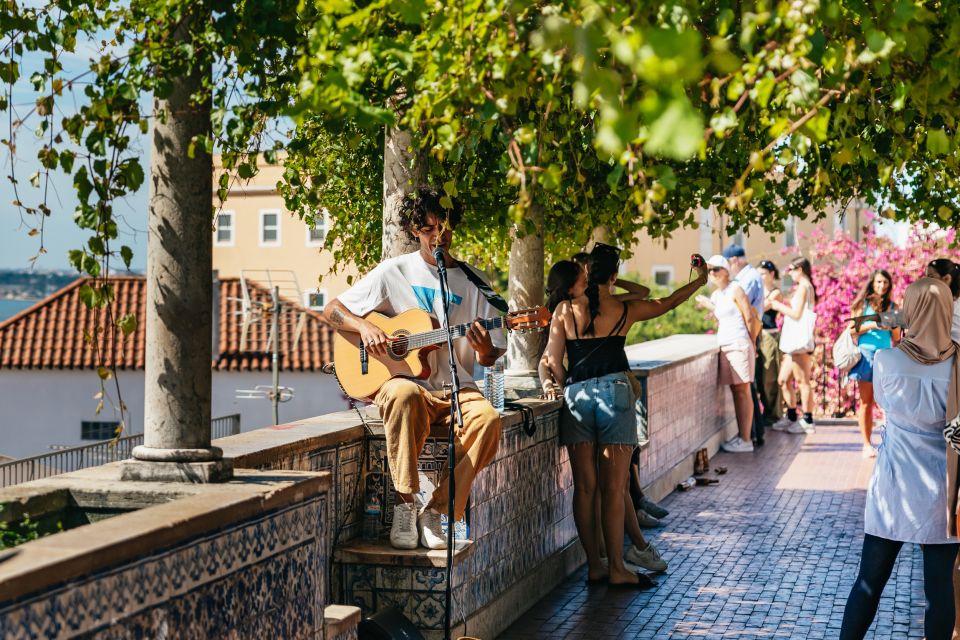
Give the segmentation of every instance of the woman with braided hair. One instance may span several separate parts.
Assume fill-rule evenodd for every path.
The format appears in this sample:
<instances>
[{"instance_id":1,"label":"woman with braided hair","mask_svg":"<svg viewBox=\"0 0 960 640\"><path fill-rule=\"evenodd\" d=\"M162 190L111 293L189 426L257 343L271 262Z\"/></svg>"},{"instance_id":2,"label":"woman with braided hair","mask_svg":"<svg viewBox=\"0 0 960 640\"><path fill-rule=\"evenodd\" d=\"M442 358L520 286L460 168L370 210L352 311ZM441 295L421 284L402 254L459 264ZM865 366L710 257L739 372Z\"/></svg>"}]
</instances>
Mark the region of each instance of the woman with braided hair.
<instances>
[{"instance_id":1,"label":"woman with braided hair","mask_svg":"<svg viewBox=\"0 0 960 640\"><path fill-rule=\"evenodd\" d=\"M696 292L706 281L706 267L697 267L698 278L664 299L620 301L613 293L619 269L619 248L598 244L590 254L585 294L557 303L551 324L548 341L539 369L546 398L563 397L565 404L560 427L561 443L568 447L574 478L574 519L588 560L588 582L607 581L610 586L641 588L653 586L648 576L627 571L623 559L624 502L630 457L637 442L635 399L629 380L629 366L624 349L626 335L633 323L656 317L676 307ZM601 507L601 526L609 563L608 568L602 563L594 513L594 492L599 485ZM599 483L596 462L599 451ZM563 365L566 354L569 370Z\"/></svg>"}]
</instances>

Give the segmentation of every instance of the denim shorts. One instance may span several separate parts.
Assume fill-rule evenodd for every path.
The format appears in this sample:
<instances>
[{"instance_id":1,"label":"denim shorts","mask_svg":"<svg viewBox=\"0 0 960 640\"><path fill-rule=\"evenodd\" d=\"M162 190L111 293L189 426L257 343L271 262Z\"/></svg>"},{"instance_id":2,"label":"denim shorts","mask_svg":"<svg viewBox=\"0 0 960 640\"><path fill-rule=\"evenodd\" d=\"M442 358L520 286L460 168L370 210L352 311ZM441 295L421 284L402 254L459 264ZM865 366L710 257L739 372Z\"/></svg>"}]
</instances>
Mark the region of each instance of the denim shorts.
<instances>
[{"instance_id":1,"label":"denim shorts","mask_svg":"<svg viewBox=\"0 0 960 640\"><path fill-rule=\"evenodd\" d=\"M637 445L638 439L634 392L625 372L618 372L567 385L564 390L565 406L561 412L560 425L560 442L565 445L588 442L601 445L614 444Z\"/></svg>"},{"instance_id":2,"label":"denim shorts","mask_svg":"<svg viewBox=\"0 0 960 640\"><path fill-rule=\"evenodd\" d=\"M848 380L873 383L873 362L876 351L871 349L860 348L861 358L853 368L848 372Z\"/></svg>"}]
</instances>

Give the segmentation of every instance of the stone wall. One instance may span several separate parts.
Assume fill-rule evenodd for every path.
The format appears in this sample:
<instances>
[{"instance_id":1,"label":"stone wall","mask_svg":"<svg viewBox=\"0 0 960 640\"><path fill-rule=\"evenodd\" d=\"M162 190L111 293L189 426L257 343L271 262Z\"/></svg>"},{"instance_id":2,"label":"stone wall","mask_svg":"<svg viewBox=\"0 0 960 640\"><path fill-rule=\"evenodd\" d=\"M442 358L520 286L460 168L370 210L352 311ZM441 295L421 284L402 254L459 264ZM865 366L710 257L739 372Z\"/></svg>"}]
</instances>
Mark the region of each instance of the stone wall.
<instances>
[{"instance_id":1,"label":"stone wall","mask_svg":"<svg viewBox=\"0 0 960 640\"><path fill-rule=\"evenodd\" d=\"M706 448L711 455L718 451L719 443L737 432L731 392L727 386L717 386L718 365L718 350L714 336L680 335L629 347L627 351L632 370L643 381L644 397L640 398L644 408L649 441L640 452L640 477L646 491L656 499L660 499L669 493L678 482L692 474L693 456L698 449Z\"/></svg>"},{"instance_id":2,"label":"stone wall","mask_svg":"<svg viewBox=\"0 0 960 640\"><path fill-rule=\"evenodd\" d=\"M45 492L62 492L65 486L81 503L99 495L100 505L135 503L140 495L166 496L169 501L19 545L0 565L0 638L175 638L204 640L215 637L258 638L268 637L324 639L325 631L328 507L327 478L317 474L261 474L241 470L233 482L213 485L119 482L118 463L26 484L0 491L0 501L38 504Z\"/></svg>"}]
</instances>

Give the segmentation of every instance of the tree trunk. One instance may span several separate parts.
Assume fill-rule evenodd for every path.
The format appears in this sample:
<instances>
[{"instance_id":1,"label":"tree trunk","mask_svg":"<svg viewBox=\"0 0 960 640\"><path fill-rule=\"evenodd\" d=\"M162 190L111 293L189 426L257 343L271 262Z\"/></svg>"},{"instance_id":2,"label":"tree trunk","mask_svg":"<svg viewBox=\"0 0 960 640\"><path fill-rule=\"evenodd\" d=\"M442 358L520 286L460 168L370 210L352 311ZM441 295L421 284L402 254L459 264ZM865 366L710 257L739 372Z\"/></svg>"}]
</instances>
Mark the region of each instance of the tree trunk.
<instances>
[{"instance_id":1,"label":"tree trunk","mask_svg":"<svg viewBox=\"0 0 960 640\"><path fill-rule=\"evenodd\" d=\"M148 221L145 384L144 445L133 450L135 461L124 468L124 477L130 479L205 481L217 480L229 475L229 465L223 465L221 449L211 447L212 267L211 202L213 165L211 156L197 143L192 159L187 148L197 137L211 134L211 107L209 98L198 104L190 98L201 91L201 79L212 70L200 67L190 75L172 79L173 89L168 97L155 100ZM173 38L186 39L190 22L186 22Z\"/></svg>"},{"instance_id":2,"label":"tree trunk","mask_svg":"<svg viewBox=\"0 0 960 640\"><path fill-rule=\"evenodd\" d=\"M544 305L544 268L543 211L540 205L532 204L529 215L535 226L535 233L521 236L516 226L511 231L512 238L509 267L509 282L510 306L514 310ZM543 342L539 332L510 333L508 345L508 375L514 377L536 377L538 363Z\"/></svg>"},{"instance_id":3,"label":"tree trunk","mask_svg":"<svg viewBox=\"0 0 960 640\"><path fill-rule=\"evenodd\" d=\"M423 181L422 163L416 162L415 156L410 152L411 144L411 135L406 131L388 127L385 133L384 160L383 209L382 258L386 259L414 251L419 249L419 245L402 227L399 215L401 205L405 196L414 191Z\"/></svg>"}]
</instances>

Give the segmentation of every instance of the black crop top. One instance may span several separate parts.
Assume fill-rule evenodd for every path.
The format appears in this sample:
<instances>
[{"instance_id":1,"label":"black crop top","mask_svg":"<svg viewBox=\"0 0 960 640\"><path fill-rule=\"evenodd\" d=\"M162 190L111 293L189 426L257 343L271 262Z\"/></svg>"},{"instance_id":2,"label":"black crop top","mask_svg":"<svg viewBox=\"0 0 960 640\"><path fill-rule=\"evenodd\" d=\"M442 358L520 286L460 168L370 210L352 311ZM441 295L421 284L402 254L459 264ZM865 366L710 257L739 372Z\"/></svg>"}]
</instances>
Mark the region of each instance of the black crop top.
<instances>
[{"instance_id":1,"label":"black crop top","mask_svg":"<svg viewBox=\"0 0 960 640\"><path fill-rule=\"evenodd\" d=\"M613 373L629 371L629 364L624 350L625 336L614 335L621 330L626 321L627 305L623 302L623 311L616 325L606 337L592 338L581 338L574 320L576 339L567 341L566 345L569 368L566 383L569 384Z\"/></svg>"}]
</instances>

